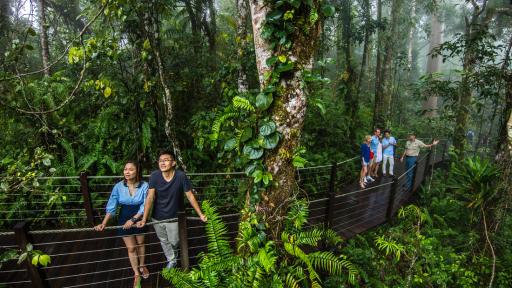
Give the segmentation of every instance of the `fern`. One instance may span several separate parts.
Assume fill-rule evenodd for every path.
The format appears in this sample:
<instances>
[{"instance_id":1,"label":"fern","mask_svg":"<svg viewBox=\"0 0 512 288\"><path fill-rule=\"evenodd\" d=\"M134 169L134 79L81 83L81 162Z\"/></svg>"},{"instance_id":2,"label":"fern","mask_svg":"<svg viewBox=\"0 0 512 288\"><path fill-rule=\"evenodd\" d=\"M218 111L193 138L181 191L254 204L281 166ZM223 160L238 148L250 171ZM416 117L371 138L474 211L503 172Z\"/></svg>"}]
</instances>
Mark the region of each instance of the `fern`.
<instances>
[{"instance_id":1,"label":"fern","mask_svg":"<svg viewBox=\"0 0 512 288\"><path fill-rule=\"evenodd\" d=\"M239 96L235 96L232 100L233 106L238 109L244 110L250 112L254 112L255 110L254 106L245 98Z\"/></svg>"},{"instance_id":2,"label":"fern","mask_svg":"<svg viewBox=\"0 0 512 288\"><path fill-rule=\"evenodd\" d=\"M307 204L305 200L298 200L293 203L290 207L290 209L286 217L286 225L289 229L293 227L298 230L301 230L307 222L309 212L307 206Z\"/></svg>"},{"instance_id":3,"label":"fern","mask_svg":"<svg viewBox=\"0 0 512 288\"><path fill-rule=\"evenodd\" d=\"M215 208L211 206L209 201L203 201L202 206L203 210L208 218L205 229L208 237L208 253L222 259L226 259L232 255L233 253L228 240L227 233L227 229L225 225L217 213Z\"/></svg>"},{"instance_id":4,"label":"fern","mask_svg":"<svg viewBox=\"0 0 512 288\"><path fill-rule=\"evenodd\" d=\"M317 251L319 252L314 252L308 255L312 265L316 268L322 269L330 274L338 276L342 275L344 269L348 270L348 278L351 283L355 283L356 277L358 275L358 271L351 262L345 259L347 257L339 257L335 255L331 252L325 251Z\"/></svg>"},{"instance_id":5,"label":"fern","mask_svg":"<svg viewBox=\"0 0 512 288\"><path fill-rule=\"evenodd\" d=\"M177 269L164 269L162 273L162 276L169 281L177 288L191 288L200 287L200 286L199 282L192 279L189 275L189 274L184 272Z\"/></svg>"},{"instance_id":6,"label":"fern","mask_svg":"<svg viewBox=\"0 0 512 288\"><path fill-rule=\"evenodd\" d=\"M221 128L221 127L226 120L237 117L240 114L237 112L230 112L229 110L231 109L226 109L229 111L222 114L215 118L215 119L212 125L212 130L211 139L213 140L217 140L219 136Z\"/></svg>"},{"instance_id":7,"label":"fern","mask_svg":"<svg viewBox=\"0 0 512 288\"><path fill-rule=\"evenodd\" d=\"M393 240L386 240L383 236L379 236L375 241L375 243L379 250L385 250L386 256L390 254L390 253L395 254L395 258L400 261L401 254L405 251L405 247L401 244L400 244Z\"/></svg>"}]
</instances>

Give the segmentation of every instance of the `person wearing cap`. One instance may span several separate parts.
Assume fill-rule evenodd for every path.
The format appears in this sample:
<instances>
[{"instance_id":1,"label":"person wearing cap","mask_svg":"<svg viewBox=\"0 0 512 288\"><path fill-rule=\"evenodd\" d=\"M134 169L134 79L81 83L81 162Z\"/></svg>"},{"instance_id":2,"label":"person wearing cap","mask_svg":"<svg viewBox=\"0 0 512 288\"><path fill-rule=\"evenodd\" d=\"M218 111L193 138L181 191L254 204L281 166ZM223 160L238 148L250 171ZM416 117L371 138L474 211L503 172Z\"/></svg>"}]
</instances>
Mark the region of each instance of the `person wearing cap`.
<instances>
[{"instance_id":1,"label":"person wearing cap","mask_svg":"<svg viewBox=\"0 0 512 288\"><path fill-rule=\"evenodd\" d=\"M416 139L415 133L410 133L408 140L405 145L405 149L403 154L400 160L402 163L405 157L406 163L407 179L408 187L412 187L413 177L413 172L411 168L416 164L419 153L421 148L429 148L433 146L438 144L439 142L438 140L434 140L431 144L425 144L420 140Z\"/></svg>"}]
</instances>

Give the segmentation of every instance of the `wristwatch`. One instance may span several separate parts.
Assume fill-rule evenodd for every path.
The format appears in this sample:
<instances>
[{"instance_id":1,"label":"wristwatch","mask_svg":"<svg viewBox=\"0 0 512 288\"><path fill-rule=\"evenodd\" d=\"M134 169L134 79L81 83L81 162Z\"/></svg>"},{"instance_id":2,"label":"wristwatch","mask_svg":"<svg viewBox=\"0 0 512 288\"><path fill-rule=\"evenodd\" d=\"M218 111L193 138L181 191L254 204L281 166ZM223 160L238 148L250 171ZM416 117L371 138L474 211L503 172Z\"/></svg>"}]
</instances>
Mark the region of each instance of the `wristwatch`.
<instances>
[{"instance_id":1,"label":"wristwatch","mask_svg":"<svg viewBox=\"0 0 512 288\"><path fill-rule=\"evenodd\" d=\"M130 220L134 223L138 222L139 220L139 218L134 217L133 216Z\"/></svg>"}]
</instances>

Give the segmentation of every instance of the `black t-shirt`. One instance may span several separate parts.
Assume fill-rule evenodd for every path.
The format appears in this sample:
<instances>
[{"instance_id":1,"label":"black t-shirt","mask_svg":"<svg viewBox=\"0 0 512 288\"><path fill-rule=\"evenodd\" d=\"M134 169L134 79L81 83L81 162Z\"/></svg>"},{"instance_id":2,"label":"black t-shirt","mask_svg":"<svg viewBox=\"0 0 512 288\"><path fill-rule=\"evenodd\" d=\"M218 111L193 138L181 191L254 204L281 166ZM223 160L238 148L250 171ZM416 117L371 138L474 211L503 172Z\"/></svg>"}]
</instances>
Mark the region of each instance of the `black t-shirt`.
<instances>
[{"instance_id":1,"label":"black t-shirt","mask_svg":"<svg viewBox=\"0 0 512 288\"><path fill-rule=\"evenodd\" d=\"M168 182L164 179L161 171L159 170L152 172L149 182L149 189L155 189L156 194L154 200L152 217L157 220L164 220L177 217L177 213L179 208L179 201L183 199L183 194L191 190L192 188L190 180L183 171L176 170L173 178Z\"/></svg>"}]
</instances>

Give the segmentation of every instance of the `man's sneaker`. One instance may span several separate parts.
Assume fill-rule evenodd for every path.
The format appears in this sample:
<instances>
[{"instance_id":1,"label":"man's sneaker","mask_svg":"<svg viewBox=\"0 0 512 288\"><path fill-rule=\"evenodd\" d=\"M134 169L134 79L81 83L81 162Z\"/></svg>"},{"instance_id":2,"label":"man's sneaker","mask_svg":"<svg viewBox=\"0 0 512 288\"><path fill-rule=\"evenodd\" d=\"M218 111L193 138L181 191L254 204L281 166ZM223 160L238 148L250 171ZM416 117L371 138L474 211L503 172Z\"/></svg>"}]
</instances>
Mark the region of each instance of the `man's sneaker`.
<instances>
[{"instance_id":1,"label":"man's sneaker","mask_svg":"<svg viewBox=\"0 0 512 288\"><path fill-rule=\"evenodd\" d=\"M370 176L367 176L366 179L371 182L374 182L376 180Z\"/></svg>"}]
</instances>

